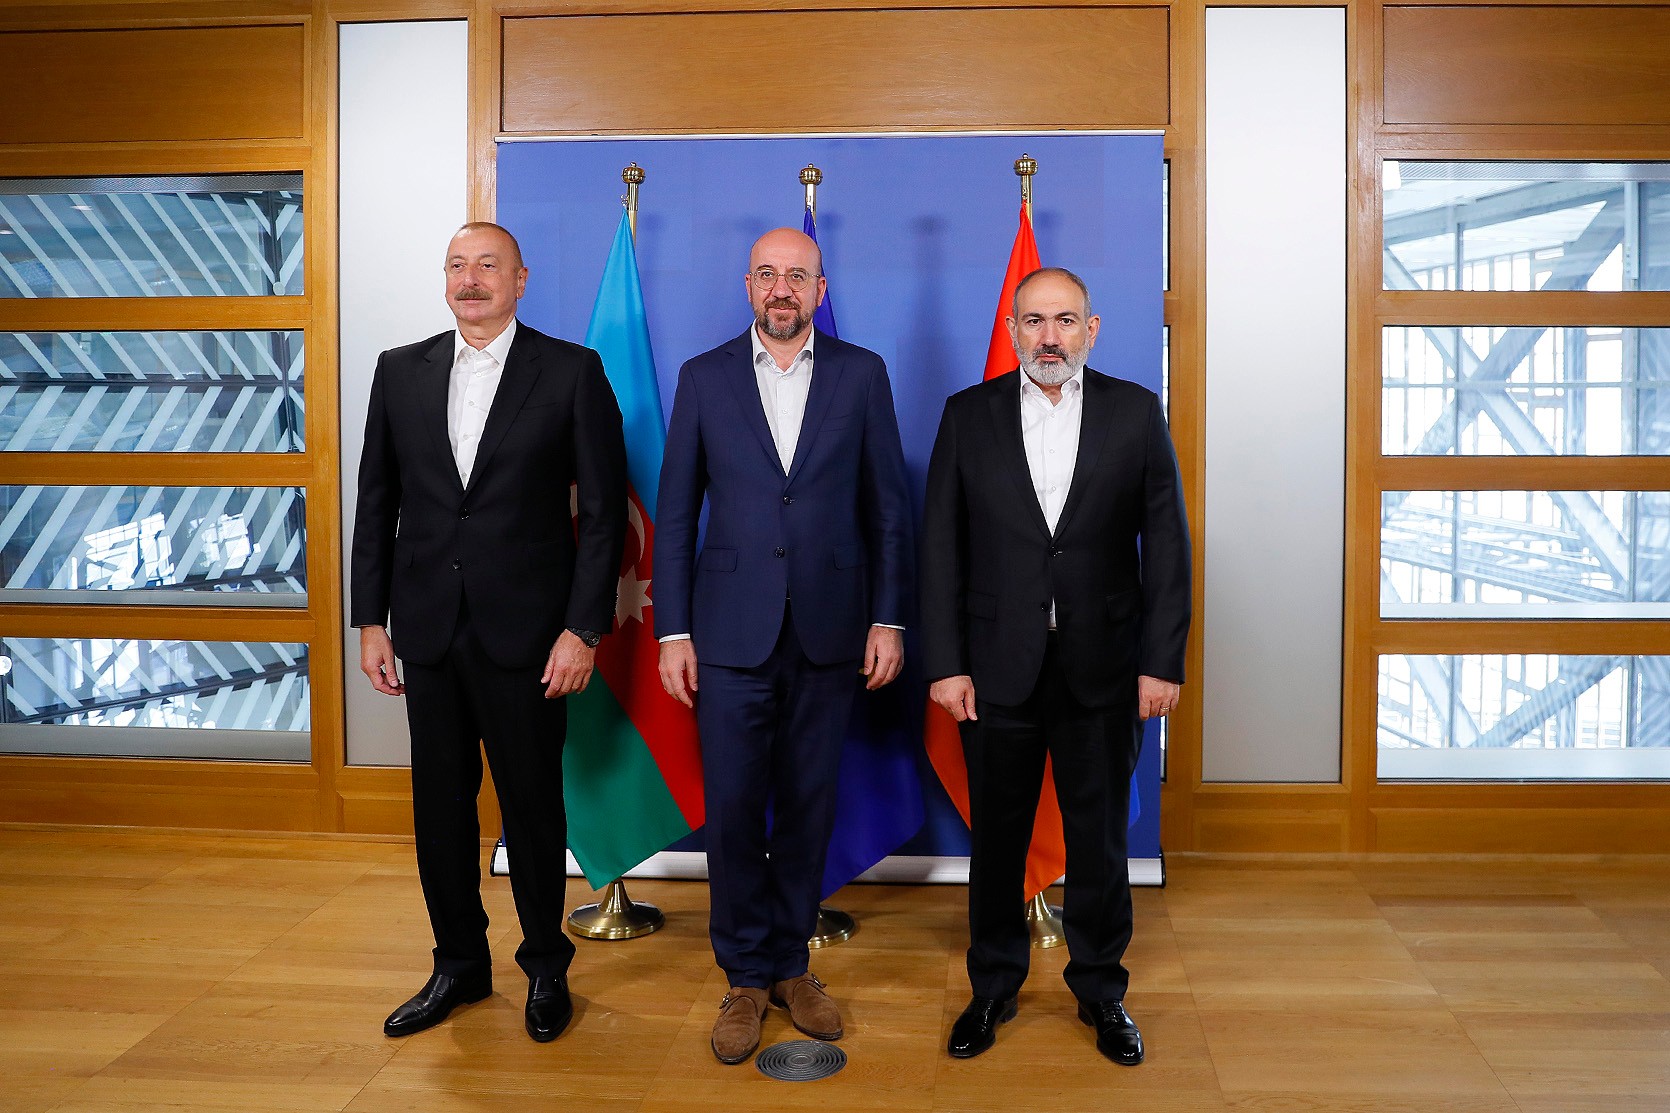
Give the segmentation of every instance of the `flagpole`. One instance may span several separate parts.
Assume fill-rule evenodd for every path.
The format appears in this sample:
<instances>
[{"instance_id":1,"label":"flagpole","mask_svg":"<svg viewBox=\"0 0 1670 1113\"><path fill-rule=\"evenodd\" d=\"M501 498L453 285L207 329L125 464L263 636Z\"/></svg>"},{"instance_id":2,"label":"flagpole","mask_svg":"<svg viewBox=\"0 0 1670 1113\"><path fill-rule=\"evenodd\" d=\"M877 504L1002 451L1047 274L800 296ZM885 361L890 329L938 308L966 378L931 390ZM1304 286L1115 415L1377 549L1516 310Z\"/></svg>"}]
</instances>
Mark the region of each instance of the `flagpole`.
<instances>
[{"instance_id":1,"label":"flagpole","mask_svg":"<svg viewBox=\"0 0 1670 1113\"><path fill-rule=\"evenodd\" d=\"M857 931L856 921L850 914L832 907L820 905L814 932L808 941L810 949L818 949L839 944L852 937ZM817 189L823 180L822 170L809 162L799 173L799 180L804 188L804 206L815 226Z\"/></svg>"},{"instance_id":2,"label":"flagpole","mask_svg":"<svg viewBox=\"0 0 1670 1113\"><path fill-rule=\"evenodd\" d=\"M1041 950L1060 946L1065 940L1060 907L1048 904L1045 889L1026 903L1026 919L1033 946ZM1028 154L1024 153L1014 164L1014 172L1020 179L1022 204L1028 223L1033 223L1032 179L1038 170L1038 162Z\"/></svg>"},{"instance_id":3,"label":"flagpole","mask_svg":"<svg viewBox=\"0 0 1670 1113\"><path fill-rule=\"evenodd\" d=\"M809 163L799 174L799 179L805 188L805 208L816 220L816 195L817 187L822 183L823 177L821 170L813 164Z\"/></svg>"},{"instance_id":4,"label":"flagpole","mask_svg":"<svg viewBox=\"0 0 1670 1113\"><path fill-rule=\"evenodd\" d=\"M606 886L598 902L575 909L566 920L570 931L580 937L594 940L615 941L642 937L660 930L665 924L665 917L657 906L630 900L622 878L616 878ZM622 179L628 189L624 201L630 231L635 242L639 187L647 177L644 170L633 162L622 170Z\"/></svg>"},{"instance_id":5,"label":"flagpole","mask_svg":"<svg viewBox=\"0 0 1670 1113\"><path fill-rule=\"evenodd\" d=\"M1033 219L1032 178L1038 170L1038 162L1026 153L1014 162L1014 171L1021 180L1021 199L1029 224Z\"/></svg>"}]
</instances>

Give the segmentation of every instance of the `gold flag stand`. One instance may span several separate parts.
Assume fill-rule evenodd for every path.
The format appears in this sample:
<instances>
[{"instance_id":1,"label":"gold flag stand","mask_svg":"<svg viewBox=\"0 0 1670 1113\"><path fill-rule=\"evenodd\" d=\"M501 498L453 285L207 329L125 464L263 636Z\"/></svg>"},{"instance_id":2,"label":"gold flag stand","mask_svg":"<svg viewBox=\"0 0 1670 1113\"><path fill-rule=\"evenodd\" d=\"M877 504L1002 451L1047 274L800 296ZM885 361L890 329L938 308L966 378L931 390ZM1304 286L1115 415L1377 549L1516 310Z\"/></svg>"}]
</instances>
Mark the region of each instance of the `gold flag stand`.
<instances>
[{"instance_id":1,"label":"gold flag stand","mask_svg":"<svg viewBox=\"0 0 1670 1113\"><path fill-rule=\"evenodd\" d=\"M654 933L665 925L665 916L656 906L632 901L628 896L622 879L617 878L604 889L602 899L596 903L577 908L567 919L569 929L573 934L587 939L613 941L637 938Z\"/></svg>"},{"instance_id":2,"label":"gold flag stand","mask_svg":"<svg viewBox=\"0 0 1670 1113\"><path fill-rule=\"evenodd\" d=\"M849 939L857 932L857 923L851 915L841 910L825 906L820 906L816 930L814 934L808 941L809 948L818 949L836 945Z\"/></svg>"},{"instance_id":3,"label":"gold flag stand","mask_svg":"<svg viewBox=\"0 0 1670 1113\"><path fill-rule=\"evenodd\" d=\"M841 910L820 905L816 928L807 945L813 950L840 944L851 938L857 931L856 921L851 915ZM799 180L804 188L804 202L806 211L816 220L816 190L823 180L822 170L814 164L809 164L798 173Z\"/></svg>"},{"instance_id":4,"label":"gold flag stand","mask_svg":"<svg viewBox=\"0 0 1670 1113\"><path fill-rule=\"evenodd\" d=\"M1033 947L1037 949L1047 949L1059 946L1065 942L1064 930L1060 917L1062 908L1048 904L1043 891L1027 903L1026 919Z\"/></svg>"},{"instance_id":5,"label":"gold flag stand","mask_svg":"<svg viewBox=\"0 0 1670 1113\"><path fill-rule=\"evenodd\" d=\"M573 934L587 939L613 941L637 938L654 933L665 925L665 916L655 905L631 901L622 878L617 878L607 885L599 902L578 908L567 918L568 927ZM635 240L639 187L646 178L645 171L634 162L622 170L622 179L628 189L624 201L630 230Z\"/></svg>"}]
</instances>

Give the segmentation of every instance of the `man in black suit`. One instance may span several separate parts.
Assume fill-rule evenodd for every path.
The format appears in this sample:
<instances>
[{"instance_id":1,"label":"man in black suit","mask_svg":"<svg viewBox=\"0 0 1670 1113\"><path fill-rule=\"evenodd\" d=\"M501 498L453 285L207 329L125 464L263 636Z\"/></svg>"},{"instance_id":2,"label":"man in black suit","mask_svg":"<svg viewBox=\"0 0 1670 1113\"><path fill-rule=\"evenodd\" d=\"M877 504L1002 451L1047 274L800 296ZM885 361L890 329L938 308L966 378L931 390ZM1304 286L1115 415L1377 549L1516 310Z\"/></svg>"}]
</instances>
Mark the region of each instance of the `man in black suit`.
<instances>
[{"instance_id":1,"label":"man in black suit","mask_svg":"<svg viewBox=\"0 0 1670 1113\"><path fill-rule=\"evenodd\" d=\"M923 646L931 698L961 722L971 802L970 937L967 965L974 998L953 1026L947 1049L955 1058L973 1057L993 1045L997 1025L1011 1018L1029 966L1030 938L1024 919L1023 872L1047 754L1052 757L1067 852L1064 923L1070 958L1064 976L1104 1056L1130 1066L1144 1057L1140 1033L1122 1005L1130 976L1121 961L1133 931L1126 839L1130 780L1140 747L1143 718L1169 713L1179 698L1190 613L1190 547L1176 461L1158 398L1152 392L1085 367L1100 326L1082 279L1065 270L1051 267L1028 274L1017 289L1009 325L1021 368L958 393L946 405L930 464L924 521Z\"/></svg>"},{"instance_id":2,"label":"man in black suit","mask_svg":"<svg viewBox=\"0 0 1670 1113\"><path fill-rule=\"evenodd\" d=\"M420 878L436 942L433 974L420 992L386 1019L385 1034L402 1037L439 1023L456 1007L491 995L491 961L480 889L481 842L476 807L485 747L503 814L514 899L524 938L515 957L530 979L524 1020L537 1041L553 1040L573 1016L565 977L575 949L563 932L566 836L561 770L568 695L584 688L592 673L595 645L612 626L626 518L626 471L621 416L597 352L537 333L514 318L528 276L514 237L497 225L472 222L451 238L445 267L446 295L458 328L380 356L370 395L353 540L351 623L361 631L361 668L379 693L406 697L411 739L414 822ZM404 683L397 672L396 650L405 665Z\"/></svg>"}]
</instances>

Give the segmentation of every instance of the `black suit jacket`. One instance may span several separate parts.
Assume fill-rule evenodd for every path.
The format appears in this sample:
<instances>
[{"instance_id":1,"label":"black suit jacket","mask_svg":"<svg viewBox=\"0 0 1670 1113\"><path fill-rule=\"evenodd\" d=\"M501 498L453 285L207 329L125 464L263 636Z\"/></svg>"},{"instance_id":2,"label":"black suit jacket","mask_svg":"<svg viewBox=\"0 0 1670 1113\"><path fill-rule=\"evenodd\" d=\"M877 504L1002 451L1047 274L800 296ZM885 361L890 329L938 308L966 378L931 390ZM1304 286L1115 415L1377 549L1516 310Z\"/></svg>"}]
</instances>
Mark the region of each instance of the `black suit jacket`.
<instances>
[{"instance_id":1,"label":"black suit jacket","mask_svg":"<svg viewBox=\"0 0 1670 1113\"><path fill-rule=\"evenodd\" d=\"M626 517L626 470L620 411L596 351L549 337L519 323L487 419L467 489L459 478L448 435L446 409L456 334L452 331L381 354L373 380L360 470L351 564L351 625L389 625L397 654L416 664L436 664L448 649L462 598L467 601L474 629L489 657L506 668L541 664L566 626L605 632L612 630ZM572 511L571 484L578 484Z\"/></svg>"},{"instance_id":2,"label":"black suit jacket","mask_svg":"<svg viewBox=\"0 0 1670 1113\"><path fill-rule=\"evenodd\" d=\"M1176 460L1158 398L1146 388L1085 370L1081 434L1073 481L1053 536L1031 483L1021 432L1019 370L952 395L947 402L929 467L923 534L922 629L927 677L971 675L979 699L1009 706L1024 703L1037 684L1044 653L1051 598L1055 600L1062 661L1070 690L1087 707L1106 707L1129 695L1137 674L1182 682L1191 606L1191 552Z\"/></svg>"}]
</instances>

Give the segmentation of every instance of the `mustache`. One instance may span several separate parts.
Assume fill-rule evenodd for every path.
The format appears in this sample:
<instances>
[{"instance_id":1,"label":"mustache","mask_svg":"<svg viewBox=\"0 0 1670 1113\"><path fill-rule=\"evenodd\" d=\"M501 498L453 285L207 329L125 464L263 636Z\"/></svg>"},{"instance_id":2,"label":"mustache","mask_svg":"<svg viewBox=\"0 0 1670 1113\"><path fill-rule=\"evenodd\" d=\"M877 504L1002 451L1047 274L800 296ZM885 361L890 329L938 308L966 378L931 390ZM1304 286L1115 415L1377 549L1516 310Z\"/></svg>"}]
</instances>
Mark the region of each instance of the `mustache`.
<instances>
[{"instance_id":1,"label":"mustache","mask_svg":"<svg viewBox=\"0 0 1670 1113\"><path fill-rule=\"evenodd\" d=\"M782 309L799 310L799 305L793 298L777 298L775 299L768 299L764 304L765 308L770 309Z\"/></svg>"},{"instance_id":2,"label":"mustache","mask_svg":"<svg viewBox=\"0 0 1670 1113\"><path fill-rule=\"evenodd\" d=\"M1068 353L1062 346L1051 344L1042 344L1033 349L1031 355L1035 359L1045 355L1052 355L1061 359L1068 359Z\"/></svg>"},{"instance_id":3,"label":"mustache","mask_svg":"<svg viewBox=\"0 0 1670 1113\"><path fill-rule=\"evenodd\" d=\"M492 294L488 291L479 287L463 287L454 294L454 300L460 301L467 300L491 300Z\"/></svg>"}]
</instances>

